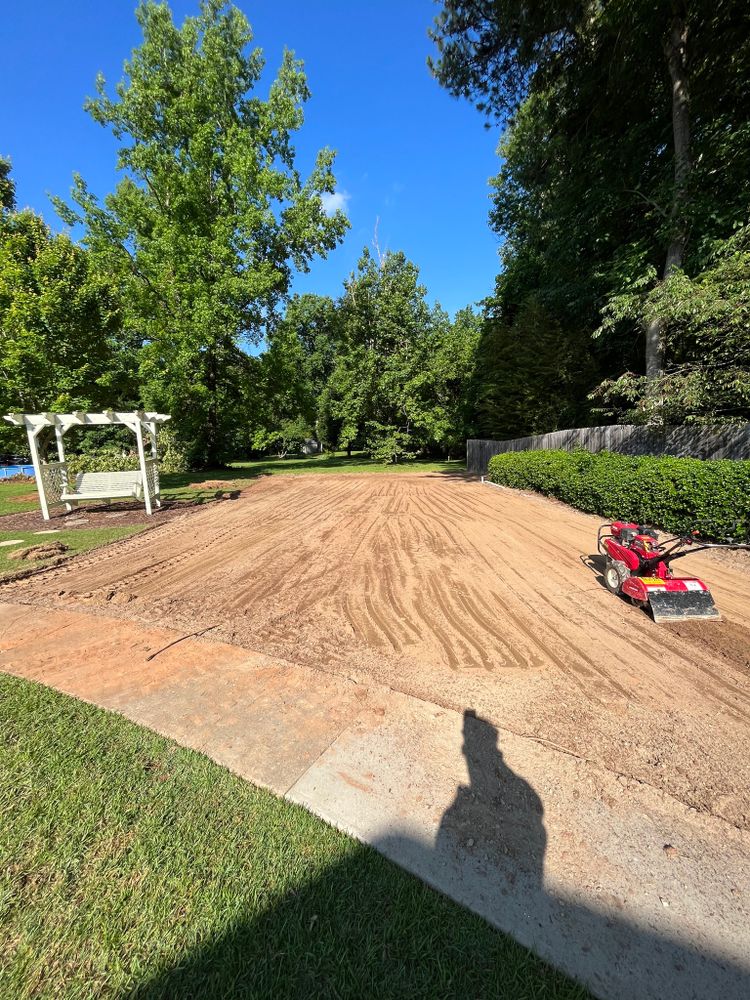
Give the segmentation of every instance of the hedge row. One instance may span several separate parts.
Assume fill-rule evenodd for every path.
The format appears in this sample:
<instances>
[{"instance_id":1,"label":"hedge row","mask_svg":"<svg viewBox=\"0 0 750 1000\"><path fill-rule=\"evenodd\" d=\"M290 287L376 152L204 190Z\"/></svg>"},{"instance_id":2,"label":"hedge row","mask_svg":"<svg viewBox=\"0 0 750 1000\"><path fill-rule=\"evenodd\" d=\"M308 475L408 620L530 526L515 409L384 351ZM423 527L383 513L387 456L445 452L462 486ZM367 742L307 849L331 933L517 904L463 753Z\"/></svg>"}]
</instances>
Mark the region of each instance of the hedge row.
<instances>
[{"instance_id":1,"label":"hedge row","mask_svg":"<svg viewBox=\"0 0 750 1000\"><path fill-rule=\"evenodd\" d=\"M653 525L678 534L696 530L709 539L750 541L750 461L714 460L643 456L634 457L608 452L593 453L578 451L530 451L507 453L495 456L490 460L487 478L494 483L515 488L534 490L557 498L584 511L600 515L608 520L620 519Z\"/></svg>"}]
</instances>

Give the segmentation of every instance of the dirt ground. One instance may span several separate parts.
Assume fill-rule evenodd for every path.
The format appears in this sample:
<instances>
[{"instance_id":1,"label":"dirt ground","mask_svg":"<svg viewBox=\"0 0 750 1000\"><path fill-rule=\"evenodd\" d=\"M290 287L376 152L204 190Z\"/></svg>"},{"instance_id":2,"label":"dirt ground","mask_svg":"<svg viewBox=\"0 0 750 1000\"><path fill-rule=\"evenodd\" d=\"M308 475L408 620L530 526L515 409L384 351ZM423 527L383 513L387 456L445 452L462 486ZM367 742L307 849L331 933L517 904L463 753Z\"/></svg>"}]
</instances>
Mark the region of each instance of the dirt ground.
<instances>
[{"instance_id":1,"label":"dirt ground","mask_svg":"<svg viewBox=\"0 0 750 1000\"><path fill-rule=\"evenodd\" d=\"M0 600L105 613L209 636L363 682L373 681L444 707L473 709L502 728L600 765L617 775L625 792L632 781L652 785L690 806L744 828L750 827L750 561L699 554L679 565L709 581L724 621L658 627L640 610L612 597L603 587L594 551L598 520L542 498L494 488L460 475L273 476L260 480L235 499L170 518L154 530L72 560L41 575L0 586Z\"/></svg>"}]
</instances>

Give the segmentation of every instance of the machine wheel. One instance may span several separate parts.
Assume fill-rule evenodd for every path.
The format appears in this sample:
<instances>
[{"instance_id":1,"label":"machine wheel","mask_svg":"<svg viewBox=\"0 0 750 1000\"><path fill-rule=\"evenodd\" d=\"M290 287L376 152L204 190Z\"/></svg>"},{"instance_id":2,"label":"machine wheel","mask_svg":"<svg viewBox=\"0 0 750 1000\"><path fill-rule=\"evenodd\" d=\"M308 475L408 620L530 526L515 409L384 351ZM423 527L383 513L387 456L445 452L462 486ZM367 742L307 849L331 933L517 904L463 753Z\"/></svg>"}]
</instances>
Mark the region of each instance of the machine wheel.
<instances>
[{"instance_id":1,"label":"machine wheel","mask_svg":"<svg viewBox=\"0 0 750 1000\"><path fill-rule=\"evenodd\" d=\"M626 565L620 560L615 560L608 558L605 566L604 577L605 585L610 592L616 595L620 593L624 581L630 576L630 572Z\"/></svg>"}]
</instances>

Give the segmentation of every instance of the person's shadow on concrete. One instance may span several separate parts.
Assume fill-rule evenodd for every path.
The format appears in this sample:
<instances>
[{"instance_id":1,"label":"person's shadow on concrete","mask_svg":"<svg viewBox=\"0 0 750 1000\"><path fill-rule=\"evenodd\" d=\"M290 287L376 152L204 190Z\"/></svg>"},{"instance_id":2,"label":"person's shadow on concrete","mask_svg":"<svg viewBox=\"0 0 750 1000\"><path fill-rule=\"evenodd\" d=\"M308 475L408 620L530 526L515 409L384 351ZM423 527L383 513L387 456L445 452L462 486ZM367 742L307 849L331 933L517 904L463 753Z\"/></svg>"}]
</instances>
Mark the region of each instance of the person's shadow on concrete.
<instances>
[{"instance_id":1,"label":"person's shadow on concrete","mask_svg":"<svg viewBox=\"0 0 750 1000\"><path fill-rule=\"evenodd\" d=\"M473 856L480 865L488 863L507 869L512 880L521 878L529 890L541 890L546 843L542 802L530 784L508 767L498 743L498 730L493 724L477 716L473 710L466 710L463 722L463 750L469 774L469 785L459 785L454 802L443 815L435 845L437 855L452 855L459 861L463 855Z\"/></svg>"},{"instance_id":2,"label":"person's shadow on concrete","mask_svg":"<svg viewBox=\"0 0 750 1000\"><path fill-rule=\"evenodd\" d=\"M470 935L458 920L444 919L445 908L454 904L395 871L360 844L298 889L252 917L241 918L213 938L208 928L201 945L162 965L162 971L122 994L132 1000L243 997L251 998L374 997L493 997L586 998L588 991L545 964L549 960L608 1000L743 1000L750 995L749 970L642 926L555 896L544 885L544 864L547 842L542 801L531 785L506 764L495 725L466 710L463 720L463 749L469 777L442 816L436 838L431 844L398 830L388 831L373 842L380 852L439 891L445 892L510 935L495 934L488 925L478 921ZM459 994L445 966L446 957L459 955L465 978Z\"/></svg>"}]
</instances>

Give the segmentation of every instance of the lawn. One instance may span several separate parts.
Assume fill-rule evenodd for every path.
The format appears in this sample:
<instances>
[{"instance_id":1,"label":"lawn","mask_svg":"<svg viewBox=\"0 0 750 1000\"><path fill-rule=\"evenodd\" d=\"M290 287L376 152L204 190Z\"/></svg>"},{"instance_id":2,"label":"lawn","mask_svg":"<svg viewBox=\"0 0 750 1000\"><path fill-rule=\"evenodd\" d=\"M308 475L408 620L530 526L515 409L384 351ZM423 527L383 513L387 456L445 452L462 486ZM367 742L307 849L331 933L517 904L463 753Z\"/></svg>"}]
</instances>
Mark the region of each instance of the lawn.
<instances>
[{"instance_id":1,"label":"lawn","mask_svg":"<svg viewBox=\"0 0 750 1000\"><path fill-rule=\"evenodd\" d=\"M0 480L0 515L22 512L31 508L37 503L36 499L31 499L30 494L35 494L35 483L31 480L24 482L12 482ZM29 500L22 500L21 497L29 497Z\"/></svg>"},{"instance_id":2,"label":"lawn","mask_svg":"<svg viewBox=\"0 0 750 1000\"><path fill-rule=\"evenodd\" d=\"M465 460L457 460L438 462L420 459L393 465L369 459L362 453L356 453L349 458L344 452L307 457L271 458L255 461L234 461L227 469L197 473L171 474L165 473L161 475L162 494L164 498L204 501L213 498L215 493L211 491L189 489L192 484L208 481L226 482L226 489L241 489L259 476L287 474L332 473L366 473L379 474L388 473L461 472L465 470Z\"/></svg>"},{"instance_id":3,"label":"lawn","mask_svg":"<svg viewBox=\"0 0 750 1000\"><path fill-rule=\"evenodd\" d=\"M39 535L27 530L13 531L0 531L0 541L15 539L22 539L24 544L0 548L0 579L7 574L29 569L42 567L48 564L49 560L34 562L9 558L11 553L27 546L59 541L68 546L67 557L122 538L143 529L144 525L137 526L122 526L86 529L82 528L62 530L50 535Z\"/></svg>"},{"instance_id":4,"label":"lawn","mask_svg":"<svg viewBox=\"0 0 750 1000\"><path fill-rule=\"evenodd\" d=\"M109 713L34 684L0 675L0 953L0 996L68 1000L101 997L158 998L323 998L404 997L437 1000L448 997L581 1000L587 993L508 938L365 847L322 823L305 811L247 783L203 757Z\"/></svg>"}]
</instances>

